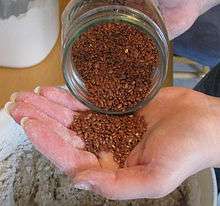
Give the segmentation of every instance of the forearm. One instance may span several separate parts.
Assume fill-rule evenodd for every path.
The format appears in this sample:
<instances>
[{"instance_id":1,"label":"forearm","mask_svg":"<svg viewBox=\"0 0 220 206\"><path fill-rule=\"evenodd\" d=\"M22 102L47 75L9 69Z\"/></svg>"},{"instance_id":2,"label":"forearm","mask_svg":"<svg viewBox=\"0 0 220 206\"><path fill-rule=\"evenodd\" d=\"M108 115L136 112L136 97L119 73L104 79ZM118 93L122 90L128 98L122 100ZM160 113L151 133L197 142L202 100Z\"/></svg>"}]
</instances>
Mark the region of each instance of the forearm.
<instances>
[{"instance_id":1,"label":"forearm","mask_svg":"<svg viewBox=\"0 0 220 206\"><path fill-rule=\"evenodd\" d=\"M219 4L220 4L220 0L198 0L198 1L200 4L200 14L203 14L204 13L213 7Z\"/></svg>"}]
</instances>

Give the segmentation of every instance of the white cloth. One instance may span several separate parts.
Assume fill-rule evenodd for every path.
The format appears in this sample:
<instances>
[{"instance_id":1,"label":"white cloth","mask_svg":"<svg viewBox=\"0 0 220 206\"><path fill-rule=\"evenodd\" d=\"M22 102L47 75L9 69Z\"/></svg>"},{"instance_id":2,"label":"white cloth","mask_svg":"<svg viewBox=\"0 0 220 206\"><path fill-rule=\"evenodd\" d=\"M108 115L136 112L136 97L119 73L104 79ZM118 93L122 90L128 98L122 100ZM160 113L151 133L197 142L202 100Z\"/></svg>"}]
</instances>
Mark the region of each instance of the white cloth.
<instances>
[{"instance_id":1,"label":"white cloth","mask_svg":"<svg viewBox=\"0 0 220 206\"><path fill-rule=\"evenodd\" d=\"M18 146L24 143L27 138L22 128L6 113L4 109L2 110L0 110L0 161L4 160L6 158L12 154Z\"/></svg>"}]
</instances>

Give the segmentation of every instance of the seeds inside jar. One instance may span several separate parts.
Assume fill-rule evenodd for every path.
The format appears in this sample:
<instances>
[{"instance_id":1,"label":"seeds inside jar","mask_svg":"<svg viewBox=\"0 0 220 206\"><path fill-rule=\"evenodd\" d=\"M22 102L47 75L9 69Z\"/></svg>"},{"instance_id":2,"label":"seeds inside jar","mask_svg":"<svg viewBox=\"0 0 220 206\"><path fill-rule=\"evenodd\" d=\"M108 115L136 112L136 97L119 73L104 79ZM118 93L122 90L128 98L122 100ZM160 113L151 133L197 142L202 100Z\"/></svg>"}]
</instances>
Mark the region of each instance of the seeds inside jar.
<instances>
[{"instance_id":1,"label":"seeds inside jar","mask_svg":"<svg viewBox=\"0 0 220 206\"><path fill-rule=\"evenodd\" d=\"M87 99L97 107L107 111L120 112L129 111L145 99L149 94L153 85L153 80L156 70L159 65L159 58L158 49L153 39L148 35L136 27L132 25L124 23L103 23L95 26L82 33L78 39L74 42L72 49L72 59L75 67L87 91Z\"/></svg>"},{"instance_id":2,"label":"seeds inside jar","mask_svg":"<svg viewBox=\"0 0 220 206\"><path fill-rule=\"evenodd\" d=\"M88 151L93 153L97 156L99 156L100 152L111 152L115 161L120 167L124 167L125 162L130 153L140 141L143 137L147 130L147 125L142 117L136 114L134 115L129 115L121 116L100 114L89 111L85 112L80 112L78 116L75 117L70 128L78 134L84 141L86 146L85 149Z\"/></svg>"}]
</instances>

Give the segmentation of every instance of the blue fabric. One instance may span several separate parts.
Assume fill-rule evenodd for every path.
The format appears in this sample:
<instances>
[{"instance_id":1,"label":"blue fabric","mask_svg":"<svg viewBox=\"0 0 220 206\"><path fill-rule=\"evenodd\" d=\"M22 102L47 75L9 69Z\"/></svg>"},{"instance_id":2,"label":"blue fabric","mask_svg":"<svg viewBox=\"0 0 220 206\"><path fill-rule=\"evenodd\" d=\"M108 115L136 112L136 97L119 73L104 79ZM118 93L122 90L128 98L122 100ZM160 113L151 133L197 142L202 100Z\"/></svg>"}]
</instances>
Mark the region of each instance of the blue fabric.
<instances>
[{"instance_id":1,"label":"blue fabric","mask_svg":"<svg viewBox=\"0 0 220 206\"><path fill-rule=\"evenodd\" d=\"M193 26L192 28L185 33L174 40L174 54L185 57L198 62L203 65L213 67L220 63L220 5L213 8L209 11L200 17Z\"/></svg>"}]
</instances>

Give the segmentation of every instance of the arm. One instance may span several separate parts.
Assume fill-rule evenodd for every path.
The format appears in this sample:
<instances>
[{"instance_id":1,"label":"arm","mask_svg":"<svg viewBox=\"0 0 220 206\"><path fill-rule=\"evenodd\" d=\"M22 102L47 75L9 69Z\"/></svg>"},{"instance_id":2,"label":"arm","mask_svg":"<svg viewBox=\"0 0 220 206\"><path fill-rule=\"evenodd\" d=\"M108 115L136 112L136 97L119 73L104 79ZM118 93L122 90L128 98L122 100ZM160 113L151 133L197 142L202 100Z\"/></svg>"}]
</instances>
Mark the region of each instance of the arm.
<instances>
[{"instance_id":1,"label":"arm","mask_svg":"<svg viewBox=\"0 0 220 206\"><path fill-rule=\"evenodd\" d=\"M201 4L200 9L201 7L200 11L200 15L201 15L213 7L218 6L216 5L220 4L220 0L201 0Z\"/></svg>"},{"instance_id":2,"label":"arm","mask_svg":"<svg viewBox=\"0 0 220 206\"><path fill-rule=\"evenodd\" d=\"M215 6L220 3L220 0L158 0L159 5L167 27L170 39L174 39L176 37L180 35L190 28L194 23L198 17L211 8Z\"/></svg>"}]
</instances>

